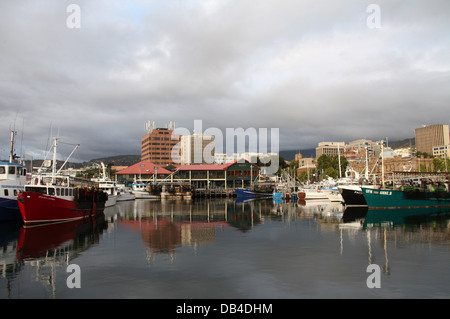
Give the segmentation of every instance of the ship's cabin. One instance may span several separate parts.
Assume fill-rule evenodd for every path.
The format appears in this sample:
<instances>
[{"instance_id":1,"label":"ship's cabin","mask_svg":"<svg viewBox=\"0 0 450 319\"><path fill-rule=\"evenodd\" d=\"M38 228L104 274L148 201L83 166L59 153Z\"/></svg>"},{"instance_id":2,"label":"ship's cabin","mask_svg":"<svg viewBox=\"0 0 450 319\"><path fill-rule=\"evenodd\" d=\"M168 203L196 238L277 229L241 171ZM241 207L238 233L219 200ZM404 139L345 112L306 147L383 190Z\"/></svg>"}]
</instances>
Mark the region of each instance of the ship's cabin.
<instances>
[{"instance_id":1,"label":"ship's cabin","mask_svg":"<svg viewBox=\"0 0 450 319\"><path fill-rule=\"evenodd\" d=\"M18 179L21 177L26 177L26 168L23 166L19 164L14 163L0 162L0 180L4 180L8 179L10 180L14 179Z\"/></svg>"},{"instance_id":2,"label":"ship's cabin","mask_svg":"<svg viewBox=\"0 0 450 319\"><path fill-rule=\"evenodd\" d=\"M70 197L74 196L74 188L72 187L50 186L38 185L40 186L26 186L24 190L34 192L46 195L62 197Z\"/></svg>"}]
</instances>

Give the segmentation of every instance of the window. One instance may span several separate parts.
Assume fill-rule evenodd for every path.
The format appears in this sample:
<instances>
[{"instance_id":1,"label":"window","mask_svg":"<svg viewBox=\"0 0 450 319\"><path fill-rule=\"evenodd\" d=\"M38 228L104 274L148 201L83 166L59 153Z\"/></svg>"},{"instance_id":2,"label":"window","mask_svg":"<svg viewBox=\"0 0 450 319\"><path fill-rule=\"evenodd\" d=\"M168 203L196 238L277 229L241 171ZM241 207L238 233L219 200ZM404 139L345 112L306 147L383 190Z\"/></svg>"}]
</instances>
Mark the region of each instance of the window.
<instances>
[{"instance_id":1,"label":"window","mask_svg":"<svg viewBox=\"0 0 450 319\"><path fill-rule=\"evenodd\" d=\"M4 166L0 166L0 174L5 174L6 171Z\"/></svg>"},{"instance_id":2,"label":"window","mask_svg":"<svg viewBox=\"0 0 450 319\"><path fill-rule=\"evenodd\" d=\"M48 188L48 195L55 195L55 189L53 188Z\"/></svg>"},{"instance_id":3,"label":"window","mask_svg":"<svg viewBox=\"0 0 450 319\"><path fill-rule=\"evenodd\" d=\"M11 174L15 174L15 167L13 166L9 166L8 173Z\"/></svg>"},{"instance_id":4,"label":"window","mask_svg":"<svg viewBox=\"0 0 450 319\"><path fill-rule=\"evenodd\" d=\"M7 196L9 196L9 192L8 189L5 189L4 191L4 195Z\"/></svg>"}]
</instances>

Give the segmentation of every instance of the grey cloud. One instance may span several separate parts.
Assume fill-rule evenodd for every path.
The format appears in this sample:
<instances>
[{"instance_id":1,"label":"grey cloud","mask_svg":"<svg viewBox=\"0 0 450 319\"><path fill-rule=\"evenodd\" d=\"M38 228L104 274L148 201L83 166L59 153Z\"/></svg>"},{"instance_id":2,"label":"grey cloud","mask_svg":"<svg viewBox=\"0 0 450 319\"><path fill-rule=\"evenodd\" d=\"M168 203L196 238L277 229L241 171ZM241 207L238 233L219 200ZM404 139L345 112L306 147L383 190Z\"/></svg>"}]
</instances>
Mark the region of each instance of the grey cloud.
<instances>
[{"instance_id":1,"label":"grey cloud","mask_svg":"<svg viewBox=\"0 0 450 319\"><path fill-rule=\"evenodd\" d=\"M66 23L68 2L20 1L0 3L0 108L3 112L0 128L3 136L0 149L8 149L9 126L17 118L24 118L24 149L41 150L48 137L50 125L70 142L81 144L79 155L81 159L122 154L140 154L140 137L145 134L144 123L151 118L160 127L171 121L192 130L194 120L203 119L204 128L251 127L280 128L281 148L299 149L313 147L322 139L345 140L389 135L400 138L410 137L415 127L422 124L447 123L450 78L449 39L446 33L450 25L448 1L435 1L431 4L420 1L380 1L382 28L374 30L366 27L368 1L257 1L185 1L79 1L82 20L80 29L68 29Z\"/></svg>"}]
</instances>

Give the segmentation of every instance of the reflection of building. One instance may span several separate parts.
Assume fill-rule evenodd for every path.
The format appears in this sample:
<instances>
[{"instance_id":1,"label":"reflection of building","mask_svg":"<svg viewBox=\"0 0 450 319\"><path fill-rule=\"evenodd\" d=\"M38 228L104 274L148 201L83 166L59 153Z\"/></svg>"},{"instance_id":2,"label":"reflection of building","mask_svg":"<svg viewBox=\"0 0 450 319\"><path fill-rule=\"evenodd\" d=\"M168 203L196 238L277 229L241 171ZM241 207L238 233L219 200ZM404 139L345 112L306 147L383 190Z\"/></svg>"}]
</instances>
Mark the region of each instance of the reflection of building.
<instances>
[{"instance_id":1,"label":"reflection of building","mask_svg":"<svg viewBox=\"0 0 450 319\"><path fill-rule=\"evenodd\" d=\"M415 133L416 151L425 152L431 155L433 152L433 147L442 145L446 145L450 144L449 141L449 125L434 125L426 126L419 128L415 128Z\"/></svg>"}]
</instances>

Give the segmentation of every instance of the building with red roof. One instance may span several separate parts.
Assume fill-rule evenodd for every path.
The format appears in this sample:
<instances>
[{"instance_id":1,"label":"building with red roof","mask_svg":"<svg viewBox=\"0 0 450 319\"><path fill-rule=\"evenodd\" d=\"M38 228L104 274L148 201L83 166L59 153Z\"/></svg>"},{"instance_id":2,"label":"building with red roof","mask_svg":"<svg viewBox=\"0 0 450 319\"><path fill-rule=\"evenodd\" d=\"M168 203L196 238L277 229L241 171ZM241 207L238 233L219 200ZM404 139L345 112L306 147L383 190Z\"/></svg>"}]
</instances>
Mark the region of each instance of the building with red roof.
<instances>
[{"instance_id":1,"label":"building with red roof","mask_svg":"<svg viewBox=\"0 0 450 319\"><path fill-rule=\"evenodd\" d=\"M124 182L141 181L145 182L158 180L162 178L166 178L168 175L172 174L172 172L147 160L144 160L133 165L119 171L115 173L117 180Z\"/></svg>"},{"instance_id":2,"label":"building with red roof","mask_svg":"<svg viewBox=\"0 0 450 319\"><path fill-rule=\"evenodd\" d=\"M260 169L257 165L245 160L240 160L225 164L213 164L191 165L185 165L177 166L170 180L182 183L187 183L198 188L221 187L226 188L247 187L259 176Z\"/></svg>"},{"instance_id":3,"label":"building with red roof","mask_svg":"<svg viewBox=\"0 0 450 319\"><path fill-rule=\"evenodd\" d=\"M163 182L181 184L188 184L198 188L211 188L218 187L225 188L248 187L251 183L257 179L261 169L257 165L245 160L240 160L225 164L180 165L178 166L170 165L171 171L144 160L116 173L117 180L124 182L142 181L143 182Z\"/></svg>"}]
</instances>

